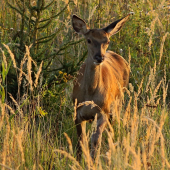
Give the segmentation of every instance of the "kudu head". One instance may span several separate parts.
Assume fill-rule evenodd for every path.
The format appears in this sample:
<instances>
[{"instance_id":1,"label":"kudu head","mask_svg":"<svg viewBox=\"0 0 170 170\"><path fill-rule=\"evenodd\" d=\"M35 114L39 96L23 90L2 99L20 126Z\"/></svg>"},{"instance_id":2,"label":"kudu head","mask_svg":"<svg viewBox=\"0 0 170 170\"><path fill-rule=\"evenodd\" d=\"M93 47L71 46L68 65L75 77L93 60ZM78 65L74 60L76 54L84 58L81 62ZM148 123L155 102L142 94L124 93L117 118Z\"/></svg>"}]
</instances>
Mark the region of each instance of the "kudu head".
<instances>
[{"instance_id":1,"label":"kudu head","mask_svg":"<svg viewBox=\"0 0 170 170\"><path fill-rule=\"evenodd\" d=\"M112 35L117 33L122 27L129 17L129 15L112 23L106 27L101 29L90 29L87 25L85 21L75 15L73 15L72 20L72 24L75 31L80 34L83 34L87 41L88 51L88 59L94 63L95 65L99 65L103 62L105 58L105 54L108 47L110 41L109 39Z\"/></svg>"}]
</instances>

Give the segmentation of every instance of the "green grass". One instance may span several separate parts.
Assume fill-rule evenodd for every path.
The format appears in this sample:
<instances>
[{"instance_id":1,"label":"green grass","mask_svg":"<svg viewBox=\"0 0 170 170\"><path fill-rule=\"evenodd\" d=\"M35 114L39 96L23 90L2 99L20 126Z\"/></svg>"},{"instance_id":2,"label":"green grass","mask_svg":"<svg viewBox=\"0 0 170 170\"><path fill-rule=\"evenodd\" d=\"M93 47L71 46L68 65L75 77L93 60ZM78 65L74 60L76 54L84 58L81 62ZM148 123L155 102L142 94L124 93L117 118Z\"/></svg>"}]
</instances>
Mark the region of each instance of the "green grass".
<instances>
[{"instance_id":1,"label":"green grass","mask_svg":"<svg viewBox=\"0 0 170 170\"><path fill-rule=\"evenodd\" d=\"M20 70L15 68L8 50L2 44L7 44L15 55L15 61L20 54L18 49L14 45L13 37L20 27L21 23L20 16L9 7L3 0L0 9L0 47L4 52L4 56L0 53L1 74L0 81L0 169L81 169L88 169L88 166L93 166L93 169L169 169L170 155L170 114L169 110L170 106L170 91L168 87L170 76L170 47L169 33L170 27L169 22L170 14L168 1L163 1L159 0L155 1L131 1L127 2L123 1L78 1L71 2L65 11L53 21L50 27L40 32L39 36L44 36L49 35L54 32L54 29L64 23L65 25L58 35L49 44L49 51L45 51L42 58L36 60L36 54L31 53L31 57L35 60L37 66L32 63L32 67L28 67L26 60L22 70L28 76L30 71L37 75L42 59L44 69L48 64L49 59L44 57L49 53L69 45L60 54L55 56L46 71L42 70L38 80L38 86L30 90L31 83L23 73L21 81L19 79ZM79 63L86 54L87 49L84 41L77 43L82 37L74 33L71 24L71 15L76 14L87 21L91 28L101 28L117 19L127 15L130 11L135 13L129 19L120 32L112 37L109 49L121 55L128 61L130 57L131 70L129 91L125 93L124 102L121 113L119 111L120 118L115 117L110 128L110 132L105 131L103 135L102 146L99 155L99 159L96 164L88 163L89 155L85 153L79 166L75 160L77 139L76 130L73 119L74 107L71 100L71 96L74 78L79 67ZM68 155L70 145L64 135L66 132L72 141L73 151L73 156ZM57 2L56 12L59 12L65 6L67 2ZM52 8L50 8L43 13L41 17L44 18L50 16ZM88 123L87 131L91 136L91 125ZM12 100L8 92L12 93L15 92ZM41 45L40 52L46 45ZM89 146L91 138L87 137ZM9 1L16 6L15 1ZM20 68L20 63L17 63L17 67ZM48 4L50 0L44 1ZM17 93L18 86L20 91ZM36 79L32 79L33 83ZM7 68L5 64L7 61ZM68 153L61 153L65 151Z\"/></svg>"}]
</instances>

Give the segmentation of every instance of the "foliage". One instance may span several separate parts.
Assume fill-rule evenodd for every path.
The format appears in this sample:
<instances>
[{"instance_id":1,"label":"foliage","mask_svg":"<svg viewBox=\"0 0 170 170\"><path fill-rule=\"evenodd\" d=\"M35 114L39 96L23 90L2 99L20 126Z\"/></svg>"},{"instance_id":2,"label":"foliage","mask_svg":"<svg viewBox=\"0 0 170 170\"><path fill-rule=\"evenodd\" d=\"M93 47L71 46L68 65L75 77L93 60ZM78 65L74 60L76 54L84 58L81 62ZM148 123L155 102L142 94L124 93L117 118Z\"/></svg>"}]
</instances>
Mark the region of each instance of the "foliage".
<instances>
[{"instance_id":1,"label":"foliage","mask_svg":"<svg viewBox=\"0 0 170 170\"><path fill-rule=\"evenodd\" d=\"M169 20L170 11L168 1L157 0L123 1L84 0L78 1L33 0L2 0L0 10L0 49L1 47L0 60L1 65L0 78L0 163L1 169L107 169L170 169L170 142L169 113L170 91L168 86L170 77L170 64L169 49L170 45L169 36L170 27ZM71 100L72 86L72 82L77 71L87 55L87 51L84 39L73 31L71 24L71 15L74 13L87 21L88 25L92 28L101 28L117 19L126 15L131 12L133 14L120 32L112 37L109 48L124 57L131 64L131 74L129 87L125 94L124 103L112 122L103 135L102 143L95 163L91 162L89 143L90 136L94 127L94 122L92 126L88 125L87 142L84 146L84 156L79 164L75 157L75 148L78 140L76 134L73 118L74 107Z\"/></svg>"}]
</instances>

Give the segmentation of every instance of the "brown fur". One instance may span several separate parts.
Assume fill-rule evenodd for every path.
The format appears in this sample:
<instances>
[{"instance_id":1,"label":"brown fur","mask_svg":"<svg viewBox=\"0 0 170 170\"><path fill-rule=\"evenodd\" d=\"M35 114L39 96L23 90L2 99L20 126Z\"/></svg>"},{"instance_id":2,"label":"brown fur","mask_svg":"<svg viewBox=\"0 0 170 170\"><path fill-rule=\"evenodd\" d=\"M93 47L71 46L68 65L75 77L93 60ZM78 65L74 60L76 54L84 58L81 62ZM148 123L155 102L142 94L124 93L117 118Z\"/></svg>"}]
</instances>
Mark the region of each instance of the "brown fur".
<instances>
[{"instance_id":1,"label":"brown fur","mask_svg":"<svg viewBox=\"0 0 170 170\"><path fill-rule=\"evenodd\" d=\"M85 133L85 121L93 119L97 113L97 131L93 134L92 139L92 148L91 154L94 159L96 151L99 142L99 138L100 138L105 127L110 114L112 111L112 107L115 101L120 95L120 88L127 87L129 80L129 75L130 69L128 63L119 55L111 51L105 51L107 50L110 34L110 32L105 32L104 29L95 29L91 30L87 27L85 21L81 20L76 16L73 16L73 26L75 30L84 35L86 39L91 42L88 45L88 56L85 62L81 67L78 74L77 79L74 83L73 94L73 103L77 98L77 104L87 101L95 101L93 102L101 108L95 107L91 108L91 106L82 105L82 106L77 108L77 115L75 123L76 124L78 136L80 137L83 142L83 138L82 134L84 130ZM79 143L77 153L78 159L80 159L81 151L80 145ZM104 57L104 60L98 64L94 64L99 61L94 57L97 56L100 60L100 57ZM127 17L119 21L124 23L127 18ZM120 24L120 28L117 26L116 30L120 29L122 25ZM110 24L107 28L107 30L110 30ZM83 28L81 30L80 24ZM78 20L78 24L76 25L77 20ZM114 23L112 24L115 27Z\"/></svg>"}]
</instances>

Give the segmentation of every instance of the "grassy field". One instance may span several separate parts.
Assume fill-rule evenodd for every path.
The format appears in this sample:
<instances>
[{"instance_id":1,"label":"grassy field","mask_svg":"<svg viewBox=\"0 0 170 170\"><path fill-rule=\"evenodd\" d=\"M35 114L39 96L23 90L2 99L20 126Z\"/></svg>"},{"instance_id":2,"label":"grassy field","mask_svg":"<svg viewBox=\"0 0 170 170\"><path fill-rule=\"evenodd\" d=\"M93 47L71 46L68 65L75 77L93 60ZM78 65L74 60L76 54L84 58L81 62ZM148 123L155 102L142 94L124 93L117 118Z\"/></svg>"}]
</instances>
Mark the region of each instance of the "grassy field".
<instances>
[{"instance_id":1,"label":"grassy field","mask_svg":"<svg viewBox=\"0 0 170 170\"><path fill-rule=\"evenodd\" d=\"M90 0L58 1L46 0L30 1L31 7L27 4L28 0L2 0L0 10L0 64L1 68L0 75L0 169L4 170L9 169L44 169L48 170L59 169L70 169L74 170L83 169L109 169L121 170L125 169L146 170L170 169L170 88L168 88L170 77L170 2L163 0L141 0L137 1L133 0L128 1L120 0L113 1L109 0ZM100 28L104 27L115 20L127 15L128 13L132 14L127 22L119 33L111 37L109 49L123 56L129 63L131 67L130 81L129 86L122 97L122 105L115 104L115 112L112 122L107 127L103 134L101 146L99 147L97 157L94 163L90 156L90 138L95 128L95 121L87 126L87 134L85 134L86 142L82 145L83 155L81 162L76 162L76 146L78 141L74 121L74 107L71 100L71 96L74 79L77 71L87 55L87 51L86 44L82 36L78 35L73 31L71 23L71 15L76 14L85 20L91 28ZM50 1L54 3L48 8L42 8L41 13L36 10L39 4L50 4ZM46 18L50 18L44 26L41 21Z\"/></svg>"}]
</instances>

